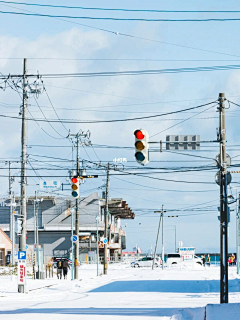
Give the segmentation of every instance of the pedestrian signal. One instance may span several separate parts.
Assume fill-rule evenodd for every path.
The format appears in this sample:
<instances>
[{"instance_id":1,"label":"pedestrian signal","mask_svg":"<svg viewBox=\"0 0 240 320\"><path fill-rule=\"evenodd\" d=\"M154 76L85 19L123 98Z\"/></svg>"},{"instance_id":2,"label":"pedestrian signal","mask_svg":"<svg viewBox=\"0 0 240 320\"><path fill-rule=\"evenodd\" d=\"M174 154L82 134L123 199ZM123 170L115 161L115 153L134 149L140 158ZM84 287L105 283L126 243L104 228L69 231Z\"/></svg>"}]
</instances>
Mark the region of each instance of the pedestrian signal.
<instances>
[{"instance_id":1,"label":"pedestrian signal","mask_svg":"<svg viewBox=\"0 0 240 320\"><path fill-rule=\"evenodd\" d=\"M138 129L134 131L135 139L135 155L136 161L142 165L145 165L149 163L149 143L148 145L149 140L149 136L147 131L143 129Z\"/></svg>"}]
</instances>

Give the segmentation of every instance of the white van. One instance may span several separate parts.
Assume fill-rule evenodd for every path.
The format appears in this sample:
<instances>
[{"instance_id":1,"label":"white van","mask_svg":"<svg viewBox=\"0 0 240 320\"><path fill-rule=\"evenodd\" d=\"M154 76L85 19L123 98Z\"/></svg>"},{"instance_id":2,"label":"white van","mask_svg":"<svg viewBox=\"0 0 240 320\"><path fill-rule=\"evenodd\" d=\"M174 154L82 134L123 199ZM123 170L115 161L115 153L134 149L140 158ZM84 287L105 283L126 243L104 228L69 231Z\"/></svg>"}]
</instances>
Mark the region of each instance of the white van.
<instances>
[{"instance_id":1,"label":"white van","mask_svg":"<svg viewBox=\"0 0 240 320\"><path fill-rule=\"evenodd\" d=\"M180 263L184 263L183 256L182 256L178 253L171 253L173 254L168 254L167 257L167 266L170 267L176 265L180 265ZM194 263L199 264L197 265L202 265L203 263L202 264L202 259L195 255L194 256Z\"/></svg>"}]
</instances>

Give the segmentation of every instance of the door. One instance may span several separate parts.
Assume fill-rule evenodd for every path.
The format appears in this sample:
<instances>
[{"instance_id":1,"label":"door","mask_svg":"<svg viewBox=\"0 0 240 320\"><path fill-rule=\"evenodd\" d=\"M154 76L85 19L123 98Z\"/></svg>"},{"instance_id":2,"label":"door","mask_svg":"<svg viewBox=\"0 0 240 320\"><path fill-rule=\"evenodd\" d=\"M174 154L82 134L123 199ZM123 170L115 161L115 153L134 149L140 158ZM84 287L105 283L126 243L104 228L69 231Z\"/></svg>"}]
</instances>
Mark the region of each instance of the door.
<instances>
[{"instance_id":1,"label":"door","mask_svg":"<svg viewBox=\"0 0 240 320\"><path fill-rule=\"evenodd\" d=\"M0 249L0 266L5 266L5 249Z\"/></svg>"}]
</instances>

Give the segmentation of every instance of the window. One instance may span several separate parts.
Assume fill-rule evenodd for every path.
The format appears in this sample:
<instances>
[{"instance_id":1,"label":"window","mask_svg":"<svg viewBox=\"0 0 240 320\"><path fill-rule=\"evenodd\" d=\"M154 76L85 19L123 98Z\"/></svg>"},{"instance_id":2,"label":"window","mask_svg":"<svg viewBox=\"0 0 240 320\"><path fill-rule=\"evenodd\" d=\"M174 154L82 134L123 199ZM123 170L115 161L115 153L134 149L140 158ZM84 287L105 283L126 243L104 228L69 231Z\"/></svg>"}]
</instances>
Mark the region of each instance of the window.
<instances>
[{"instance_id":1,"label":"window","mask_svg":"<svg viewBox=\"0 0 240 320\"><path fill-rule=\"evenodd\" d=\"M116 233L114 235L114 243L119 243L119 235L120 234Z\"/></svg>"},{"instance_id":2,"label":"window","mask_svg":"<svg viewBox=\"0 0 240 320\"><path fill-rule=\"evenodd\" d=\"M168 254L168 258L180 258L180 254Z\"/></svg>"},{"instance_id":3,"label":"window","mask_svg":"<svg viewBox=\"0 0 240 320\"><path fill-rule=\"evenodd\" d=\"M147 261L147 257L143 257L145 258L142 258L142 261Z\"/></svg>"},{"instance_id":4,"label":"window","mask_svg":"<svg viewBox=\"0 0 240 320\"><path fill-rule=\"evenodd\" d=\"M147 257L148 262L149 261L153 260L153 258L149 257Z\"/></svg>"}]
</instances>

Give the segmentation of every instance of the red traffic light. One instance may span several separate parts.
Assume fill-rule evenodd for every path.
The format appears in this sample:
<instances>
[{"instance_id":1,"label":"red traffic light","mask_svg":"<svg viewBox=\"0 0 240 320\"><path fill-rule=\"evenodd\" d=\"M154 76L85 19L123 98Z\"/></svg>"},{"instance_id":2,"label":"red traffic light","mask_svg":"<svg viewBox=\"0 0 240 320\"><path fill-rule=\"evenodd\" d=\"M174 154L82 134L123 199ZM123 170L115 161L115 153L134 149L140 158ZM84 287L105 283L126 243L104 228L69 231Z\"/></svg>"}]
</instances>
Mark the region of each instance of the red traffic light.
<instances>
[{"instance_id":1,"label":"red traffic light","mask_svg":"<svg viewBox=\"0 0 240 320\"><path fill-rule=\"evenodd\" d=\"M78 181L78 179L74 177L71 179L72 183L77 183Z\"/></svg>"},{"instance_id":2,"label":"red traffic light","mask_svg":"<svg viewBox=\"0 0 240 320\"><path fill-rule=\"evenodd\" d=\"M144 134L141 130L136 130L134 133L134 134L136 138L141 140L144 139L145 135Z\"/></svg>"}]
</instances>

